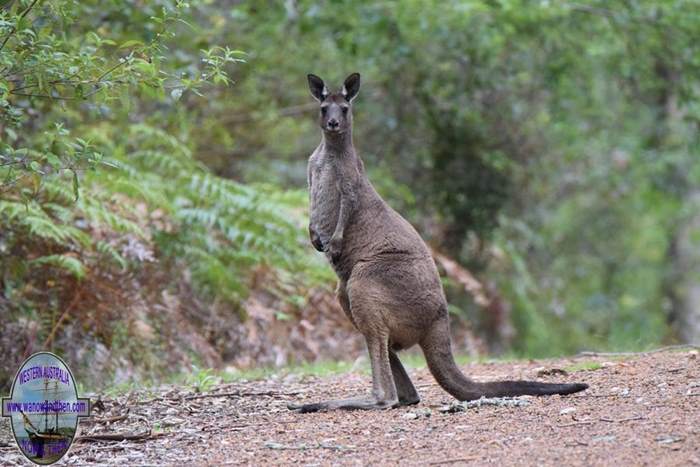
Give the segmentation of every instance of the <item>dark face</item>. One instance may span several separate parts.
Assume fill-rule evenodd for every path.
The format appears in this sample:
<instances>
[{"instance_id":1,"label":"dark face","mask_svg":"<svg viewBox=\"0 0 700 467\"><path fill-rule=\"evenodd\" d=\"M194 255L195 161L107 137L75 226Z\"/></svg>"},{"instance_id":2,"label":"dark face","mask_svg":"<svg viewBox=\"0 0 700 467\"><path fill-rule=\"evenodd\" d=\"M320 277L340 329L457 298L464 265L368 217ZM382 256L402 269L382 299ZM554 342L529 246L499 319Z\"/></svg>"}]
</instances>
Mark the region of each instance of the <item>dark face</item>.
<instances>
[{"instance_id":1,"label":"dark face","mask_svg":"<svg viewBox=\"0 0 700 467\"><path fill-rule=\"evenodd\" d=\"M333 94L324 99L320 104L319 119L320 126L323 131L331 133L343 133L352 127L352 116L351 103L346 100L341 94Z\"/></svg>"},{"instance_id":2,"label":"dark face","mask_svg":"<svg viewBox=\"0 0 700 467\"><path fill-rule=\"evenodd\" d=\"M325 133L338 134L349 131L352 127L352 111L351 104L353 100L358 94L360 85L360 75L357 73L353 73L346 79L340 92L334 93L330 93L322 79L315 75L311 74L307 76L311 93L320 104L319 119L319 125Z\"/></svg>"}]
</instances>

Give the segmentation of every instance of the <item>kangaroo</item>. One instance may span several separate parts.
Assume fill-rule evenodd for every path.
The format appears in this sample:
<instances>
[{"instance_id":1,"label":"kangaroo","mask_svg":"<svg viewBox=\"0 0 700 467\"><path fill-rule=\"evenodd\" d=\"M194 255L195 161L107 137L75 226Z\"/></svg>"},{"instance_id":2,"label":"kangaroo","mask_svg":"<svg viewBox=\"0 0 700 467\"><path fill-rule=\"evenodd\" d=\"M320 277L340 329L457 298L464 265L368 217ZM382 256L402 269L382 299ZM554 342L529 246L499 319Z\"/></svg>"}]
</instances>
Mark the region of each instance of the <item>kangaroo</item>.
<instances>
[{"instance_id":1,"label":"kangaroo","mask_svg":"<svg viewBox=\"0 0 700 467\"><path fill-rule=\"evenodd\" d=\"M475 382L466 377L457 366L452 355L447 305L436 265L425 243L411 224L389 206L375 190L365 173L363 163L354 148L352 137L352 103L358 94L360 86L360 75L355 72L346 78L340 92L331 93L321 78L312 74L307 75L312 96L320 103L319 122L323 139L308 160L308 182L310 205L309 236L314 249L325 253L339 279L337 294L341 307L354 326L366 339L371 364L372 380L372 396L288 406L303 413L335 409L379 409L416 404L420 401L419 395L397 356L397 352L417 344L422 348L430 371L442 388L461 401L490 397L530 395L570 394L587 389L587 384L557 384L528 381Z\"/></svg>"}]
</instances>

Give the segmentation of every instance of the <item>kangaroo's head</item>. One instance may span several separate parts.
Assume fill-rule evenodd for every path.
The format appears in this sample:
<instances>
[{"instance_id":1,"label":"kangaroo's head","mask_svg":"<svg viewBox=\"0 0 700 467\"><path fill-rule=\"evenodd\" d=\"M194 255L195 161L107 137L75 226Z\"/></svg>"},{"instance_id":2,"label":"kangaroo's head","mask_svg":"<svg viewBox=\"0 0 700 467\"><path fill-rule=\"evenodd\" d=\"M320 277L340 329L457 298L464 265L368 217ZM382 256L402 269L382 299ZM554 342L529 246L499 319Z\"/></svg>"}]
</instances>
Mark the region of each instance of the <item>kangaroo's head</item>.
<instances>
[{"instance_id":1,"label":"kangaroo's head","mask_svg":"<svg viewBox=\"0 0 700 467\"><path fill-rule=\"evenodd\" d=\"M360 77L359 73L353 73L346 78L340 92L334 93L330 93L323 80L318 76L311 74L307 76L312 96L320 103L319 123L322 130L327 133L344 133L352 128L352 110L351 106L353 99L357 96L360 86Z\"/></svg>"}]
</instances>

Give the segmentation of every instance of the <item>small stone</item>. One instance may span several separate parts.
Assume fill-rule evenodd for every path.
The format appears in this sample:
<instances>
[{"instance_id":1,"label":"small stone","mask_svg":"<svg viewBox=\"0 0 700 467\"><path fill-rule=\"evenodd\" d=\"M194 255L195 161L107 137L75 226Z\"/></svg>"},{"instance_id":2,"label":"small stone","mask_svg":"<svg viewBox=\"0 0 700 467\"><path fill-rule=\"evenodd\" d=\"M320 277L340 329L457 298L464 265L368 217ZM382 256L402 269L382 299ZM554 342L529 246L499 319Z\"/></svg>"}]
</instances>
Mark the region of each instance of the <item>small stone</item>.
<instances>
[{"instance_id":1,"label":"small stone","mask_svg":"<svg viewBox=\"0 0 700 467\"><path fill-rule=\"evenodd\" d=\"M684 438L678 436L674 436L670 435L672 436L660 436L655 439L659 444L670 444L678 442L683 442Z\"/></svg>"},{"instance_id":2,"label":"small stone","mask_svg":"<svg viewBox=\"0 0 700 467\"><path fill-rule=\"evenodd\" d=\"M455 403L452 404L442 406L437 409L437 410L442 413L451 413L462 412L466 410L462 405Z\"/></svg>"},{"instance_id":3,"label":"small stone","mask_svg":"<svg viewBox=\"0 0 700 467\"><path fill-rule=\"evenodd\" d=\"M566 408L565 408L560 411L560 415L563 415L571 413L576 411L576 408L574 407L568 407Z\"/></svg>"},{"instance_id":4,"label":"small stone","mask_svg":"<svg viewBox=\"0 0 700 467\"><path fill-rule=\"evenodd\" d=\"M168 417L162 420L162 426L165 427L170 427L180 425L186 422L186 420L178 417Z\"/></svg>"},{"instance_id":5,"label":"small stone","mask_svg":"<svg viewBox=\"0 0 700 467\"><path fill-rule=\"evenodd\" d=\"M417 410L405 413L402 417L402 418L410 420L414 420L420 418L426 418L430 417L432 413L430 409L417 409Z\"/></svg>"},{"instance_id":6,"label":"small stone","mask_svg":"<svg viewBox=\"0 0 700 467\"><path fill-rule=\"evenodd\" d=\"M562 369L558 368L552 368L546 369L543 367L539 367L543 368L536 372L538 377L547 376L564 375L564 376L568 375L568 372Z\"/></svg>"},{"instance_id":7,"label":"small stone","mask_svg":"<svg viewBox=\"0 0 700 467\"><path fill-rule=\"evenodd\" d=\"M611 435L607 436L601 436L593 438L592 439L593 442L610 442L615 441L616 437Z\"/></svg>"},{"instance_id":8,"label":"small stone","mask_svg":"<svg viewBox=\"0 0 700 467\"><path fill-rule=\"evenodd\" d=\"M477 409L486 406L517 407L527 406L531 403L527 400L524 400L520 398L487 398L483 397L477 400L458 402L453 402L452 404L443 406L438 408L438 412L447 413L463 412L469 409Z\"/></svg>"},{"instance_id":9,"label":"small stone","mask_svg":"<svg viewBox=\"0 0 700 467\"><path fill-rule=\"evenodd\" d=\"M223 370L223 372L228 374L233 375L240 373L240 370L236 367L232 365L227 365Z\"/></svg>"},{"instance_id":10,"label":"small stone","mask_svg":"<svg viewBox=\"0 0 700 467\"><path fill-rule=\"evenodd\" d=\"M289 373L291 374L285 376L282 380L286 383L295 383L300 381L300 375L292 373Z\"/></svg>"}]
</instances>

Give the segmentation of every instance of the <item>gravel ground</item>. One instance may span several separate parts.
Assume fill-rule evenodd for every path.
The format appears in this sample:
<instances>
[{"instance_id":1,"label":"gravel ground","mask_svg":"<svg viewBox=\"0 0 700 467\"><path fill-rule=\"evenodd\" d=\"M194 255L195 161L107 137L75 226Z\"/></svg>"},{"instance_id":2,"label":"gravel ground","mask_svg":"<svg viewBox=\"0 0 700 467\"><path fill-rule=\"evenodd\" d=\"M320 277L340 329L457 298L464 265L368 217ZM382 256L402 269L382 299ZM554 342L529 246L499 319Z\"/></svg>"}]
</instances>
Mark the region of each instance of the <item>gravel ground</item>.
<instances>
[{"instance_id":1,"label":"gravel ground","mask_svg":"<svg viewBox=\"0 0 700 467\"><path fill-rule=\"evenodd\" d=\"M287 411L286 403L352 396L369 390L369 376L360 372L321 378L289 376L285 378L217 385L200 394L172 386L153 392L133 392L114 399L102 399L103 410L95 409L93 417L80 423L80 438L60 463L70 465L378 465L624 465L677 466L700 465L700 357L696 350L658 352L621 357L606 355L510 363L469 364L462 369L477 380L516 378L589 383L589 390L570 396L526 397L508 401L498 400L465 409L439 388L426 369L409 370L423 400L417 406L380 411L299 414ZM0 423L0 458L3 464L27 465L11 438L8 419ZM123 441L96 439L104 435L143 438Z\"/></svg>"}]
</instances>

